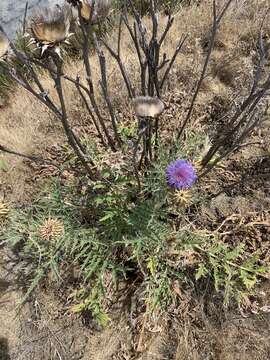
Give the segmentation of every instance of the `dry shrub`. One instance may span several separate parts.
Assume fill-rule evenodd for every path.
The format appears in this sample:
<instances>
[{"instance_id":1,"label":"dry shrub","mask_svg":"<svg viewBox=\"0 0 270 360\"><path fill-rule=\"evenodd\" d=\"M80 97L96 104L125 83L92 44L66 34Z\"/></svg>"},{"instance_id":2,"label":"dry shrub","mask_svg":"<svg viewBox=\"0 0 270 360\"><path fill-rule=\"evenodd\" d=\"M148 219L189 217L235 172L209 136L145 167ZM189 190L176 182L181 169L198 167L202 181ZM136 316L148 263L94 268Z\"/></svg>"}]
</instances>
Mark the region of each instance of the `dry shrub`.
<instances>
[{"instance_id":1,"label":"dry shrub","mask_svg":"<svg viewBox=\"0 0 270 360\"><path fill-rule=\"evenodd\" d=\"M225 105L236 90L246 90L247 84L250 80L256 57L252 56L251 50L255 52L257 35L265 12L267 1L242 0L232 4L224 19L216 40L212 59L209 69L209 73L203 84L202 90L198 99L198 107L203 111L219 97ZM188 39L177 59L165 91L174 92L176 88L184 97L185 101L178 109L179 114L175 118L180 119L188 103L188 99L194 88L195 81L199 76L201 70L211 26L212 1L206 0L199 6L195 3L187 7L183 7L176 15L172 30L164 42L162 49L170 58L182 34L189 34ZM18 88L10 100L9 105L1 109L0 143L22 152L29 153L41 153L50 144L62 141L62 132L59 123L49 111L24 90ZM111 57L107 56L108 80L111 98L117 110L128 107L128 97L116 63ZM80 130L81 125L90 125L86 110L73 86L66 81L64 88L71 124ZM138 87L139 81L139 65L133 49L128 31L124 28L122 39L122 57L134 87ZM8 160L10 170L1 177L1 181L8 180L12 187L16 185L16 193L21 186L22 192L24 188L23 182L28 177L27 170L21 159L5 155L4 158ZM65 73L73 75L84 75L83 63L78 61L65 65ZM91 59L94 81L97 88L100 77L98 59L94 54ZM50 79L44 75L42 80L45 88L50 91L51 97L56 98L55 90ZM116 44L117 30L110 34L110 44ZM264 31L269 35L270 31L269 21L265 19ZM160 20L161 30L166 26L166 18L162 15ZM97 98L104 108L103 101L99 90ZM151 26L151 19L143 18L147 26ZM200 117L199 113L195 111L194 120ZM18 188L18 181L23 183Z\"/></svg>"}]
</instances>

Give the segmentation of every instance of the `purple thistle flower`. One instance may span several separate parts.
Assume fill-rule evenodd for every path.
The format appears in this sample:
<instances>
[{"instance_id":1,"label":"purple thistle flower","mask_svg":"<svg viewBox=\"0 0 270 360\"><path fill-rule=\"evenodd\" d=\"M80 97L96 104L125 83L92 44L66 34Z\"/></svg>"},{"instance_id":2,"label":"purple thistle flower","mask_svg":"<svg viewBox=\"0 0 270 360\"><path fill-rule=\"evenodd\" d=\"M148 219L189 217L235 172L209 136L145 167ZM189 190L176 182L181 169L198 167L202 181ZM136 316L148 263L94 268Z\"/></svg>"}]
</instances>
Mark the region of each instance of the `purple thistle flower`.
<instances>
[{"instance_id":1,"label":"purple thistle flower","mask_svg":"<svg viewBox=\"0 0 270 360\"><path fill-rule=\"evenodd\" d=\"M174 161L169 164L166 171L167 177L167 179L169 186L175 189L180 190L187 189L191 187L194 183L196 181L197 177L195 169L191 163L182 159L181 159Z\"/></svg>"}]
</instances>

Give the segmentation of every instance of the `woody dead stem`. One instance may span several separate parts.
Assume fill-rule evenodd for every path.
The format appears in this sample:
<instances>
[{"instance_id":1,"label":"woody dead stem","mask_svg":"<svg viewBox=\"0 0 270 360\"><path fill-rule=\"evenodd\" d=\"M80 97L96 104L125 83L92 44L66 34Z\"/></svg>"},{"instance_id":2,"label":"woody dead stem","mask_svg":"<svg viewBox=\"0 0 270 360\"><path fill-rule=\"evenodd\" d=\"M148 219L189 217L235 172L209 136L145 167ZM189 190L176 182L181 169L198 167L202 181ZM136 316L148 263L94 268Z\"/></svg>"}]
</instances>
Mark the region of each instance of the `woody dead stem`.
<instances>
[{"instance_id":1,"label":"woody dead stem","mask_svg":"<svg viewBox=\"0 0 270 360\"><path fill-rule=\"evenodd\" d=\"M94 86L93 84L91 67L89 57L89 43L91 27L91 19L93 15L93 12L91 12L91 16L87 24L82 17L81 10L80 6L78 6L78 11L80 24L83 36L83 47L82 45L83 53L83 59L85 67L86 76L86 80L88 84L88 89L87 93L89 97L92 106L96 115L107 140L109 145L114 152L116 149L114 142L111 137L108 131L103 118L101 114L95 98ZM93 6L96 4L93 2Z\"/></svg>"}]
</instances>

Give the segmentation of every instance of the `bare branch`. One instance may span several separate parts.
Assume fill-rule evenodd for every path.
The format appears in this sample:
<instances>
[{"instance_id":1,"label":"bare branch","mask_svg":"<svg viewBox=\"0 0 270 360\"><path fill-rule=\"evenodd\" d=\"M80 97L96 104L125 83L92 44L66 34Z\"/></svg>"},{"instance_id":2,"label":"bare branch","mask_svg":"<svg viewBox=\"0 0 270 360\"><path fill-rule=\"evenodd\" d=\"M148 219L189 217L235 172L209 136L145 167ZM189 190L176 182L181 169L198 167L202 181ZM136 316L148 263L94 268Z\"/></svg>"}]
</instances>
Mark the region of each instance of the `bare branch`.
<instances>
[{"instance_id":1,"label":"bare branch","mask_svg":"<svg viewBox=\"0 0 270 360\"><path fill-rule=\"evenodd\" d=\"M26 31L26 20L28 9L28 0L25 5L25 7L23 19L23 26L22 31L24 35Z\"/></svg>"},{"instance_id":2,"label":"bare branch","mask_svg":"<svg viewBox=\"0 0 270 360\"><path fill-rule=\"evenodd\" d=\"M135 97L135 91L131 84L131 82L128 76L124 63L122 62L121 55L121 39L122 25L123 17L121 16L120 18L118 32L118 37L117 54L108 44L104 39L101 39L101 40L103 44L114 58L117 62L121 73L128 91L129 98L131 99Z\"/></svg>"},{"instance_id":3,"label":"bare branch","mask_svg":"<svg viewBox=\"0 0 270 360\"><path fill-rule=\"evenodd\" d=\"M121 141L118 133L116 121L114 111L109 97L108 90L107 80L106 69L106 60L103 52L101 49L99 44L95 33L93 33L93 35L94 45L98 55L100 65L101 79L100 84L102 89L103 95L108 107L114 132L115 138L119 146L121 146Z\"/></svg>"},{"instance_id":4,"label":"bare branch","mask_svg":"<svg viewBox=\"0 0 270 360\"><path fill-rule=\"evenodd\" d=\"M161 37L159 42L159 46L161 47L169 31L172 26L174 21L174 17L171 16L171 14L169 14L167 21L166 27Z\"/></svg>"},{"instance_id":5,"label":"bare branch","mask_svg":"<svg viewBox=\"0 0 270 360\"><path fill-rule=\"evenodd\" d=\"M82 91L80 84L80 79L78 75L77 78L75 82L74 83L76 87L78 92L82 99L85 105L90 116L95 127L97 131L101 141L104 146L106 147L107 145L104 139L98 124L94 115L89 105L87 100Z\"/></svg>"},{"instance_id":6,"label":"bare branch","mask_svg":"<svg viewBox=\"0 0 270 360\"><path fill-rule=\"evenodd\" d=\"M230 0L224 5L223 9L222 9L220 14L217 19L217 26L219 25L223 17L231 4L234 0Z\"/></svg>"},{"instance_id":7,"label":"bare branch","mask_svg":"<svg viewBox=\"0 0 270 360\"><path fill-rule=\"evenodd\" d=\"M13 150L4 146L0 144L0 151L13 155L21 157L27 159L31 161L45 163L52 165L58 168L60 167L58 166L52 162L48 160L46 160L41 157L34 155L30 155L19 152L15 150Z\"/></svg>"},{"instance_id":8,"label":"bare branch","mask_svg":"<svg viewBox=\"0 0 270 360\"><path fill-rule=\"evenodd\" d=\"M160 89L162 89L167 79L172 67L173 67L175 61L184 44L187 39L188 36L186 35L184 36L182 36L174 53L171 59L167 68L160 84ZM168 61L165 58L159 67L160 70ZM166 58L166 55L165 56Z\"/></svg>"},{"instance_id":9,"label":"bare branch","mask_svg":"<svg viewBox=\"0 0 270 360\"><path fill-rule=\"evenodd\" d=\"M112 150L116 151L115 145L108 131L103 118L101 114L98 106L96 102L91 69L89 57L89 47L90 29L91 31L90 24L90 20L86 25L81 15L81 10L79 6L78 8L79 18L82 31L83 35L83 59L85 67L86 78L88 85L88 95L92 106L95 112L100 123L102 129ZM91 12L91 15L95 12Z\"/></svg>"},{"instance_id":10,"label":"bare branch","mask_svg":"<svg viewBox=\"0 0 270 360\"><path fill-rule=\"evenodd\" d=\"M76 137L69 125L68 120L64 98L63 94L61 77L62 71L62 62L58 57L53 58L57 67L57 75L54 79L55 83L55 86L61 106L62 114L61 121L67 137L69 142L69 143L77 155L87 172L91 180L95 180L95 177L87 161L83 152L82 151L83 147L80 142ZM94 165L93 161L89 160L91 164Z\"/></svg>"}]
</instances>

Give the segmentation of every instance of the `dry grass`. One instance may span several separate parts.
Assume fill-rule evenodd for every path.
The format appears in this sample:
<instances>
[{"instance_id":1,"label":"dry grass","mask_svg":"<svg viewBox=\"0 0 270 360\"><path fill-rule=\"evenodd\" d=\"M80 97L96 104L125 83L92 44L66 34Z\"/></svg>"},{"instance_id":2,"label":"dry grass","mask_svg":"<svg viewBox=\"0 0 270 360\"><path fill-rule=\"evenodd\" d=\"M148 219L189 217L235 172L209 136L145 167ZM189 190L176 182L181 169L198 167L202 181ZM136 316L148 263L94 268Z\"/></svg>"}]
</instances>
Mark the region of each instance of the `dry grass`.
<instances>
[{"instance_id":1,"label":"dry grass","mask_svg":"<svg viewBox=\"0 0 270 360\"><path fill-rule=\"evenodd\" d=\"M244 316L231 312L223 314L221 309L218 310L214 303L210 304L207 309L198 308L193 324L189 322L178 330L178 346L175 355L174 360L202 360L206 359L217 360L248 360L252 359L261 360L265 360L269 359L270 348L269 343L269 314L261 312L258 314L248 314ZM267 298L267 292L262 292Z\"/></svg>"}]
</instances>

